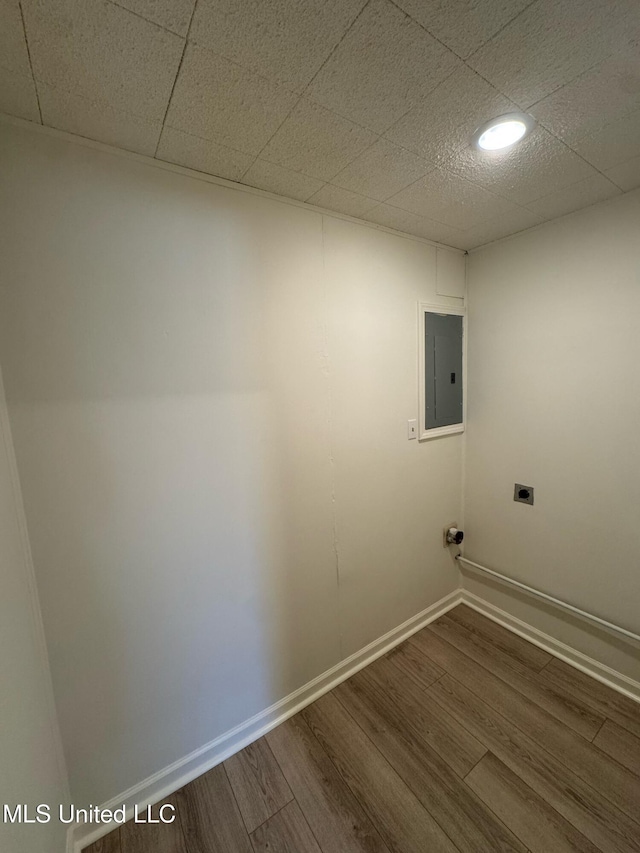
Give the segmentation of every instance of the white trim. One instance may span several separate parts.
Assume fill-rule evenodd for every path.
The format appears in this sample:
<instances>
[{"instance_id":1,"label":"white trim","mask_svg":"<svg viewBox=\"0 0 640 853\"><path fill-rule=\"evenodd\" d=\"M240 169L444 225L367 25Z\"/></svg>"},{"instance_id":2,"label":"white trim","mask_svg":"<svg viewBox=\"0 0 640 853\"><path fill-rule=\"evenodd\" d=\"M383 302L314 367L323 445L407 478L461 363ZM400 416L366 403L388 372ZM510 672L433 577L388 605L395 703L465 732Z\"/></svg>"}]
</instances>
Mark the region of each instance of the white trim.
<instances>
[{"instance_id":1,"label":"white trim","mask_svg":"<svg viewBox=\"0 0 640 853\"><path fill-rule=\"evenodd\" d=\"M111 809L125 805L128 819L135 803L142 808L159 801L223 761L280 724L394 647L460 603L462 599L461 590L456 590L344 660L283 699L195 751L146 779L104 804L100 808ZM110 832L117 826L113 823L96 826L89 824L76 824L69 827L67 853L79 853L82 849Z\"/></svg>"},{"instance_id":2,"label":"white trim","mask_svg":"<svg viewBox=\"0 0 640 853\"><path fill-rule=\"evenodd\" d=\"M458 254L467 254L464 250L375 223L270 192L157 159L147 155L140 154L70 133L6 114L0 112L0 124L15 126L40 134L59 139L88 148L138 162L149 166L241 192L270 199L309 211L366 226L370 228Z\"/></svg>"},{"instance_id":3,"label":"white trim","mask_svg":"<svg viewBox=\"0 0 640 853\"><path fill-rule=\"evenodd\" d=\"M510 631L629 698L640 703L640 683L583 654L511 615L467 590L458 589L338 664L274 705L104 804L99 808L112 809L125 804L128 818L135 803L144 808L166 797L176 790L209 770L283 722L409 637L459 604L463 603ZM78 824L69 828L67 853L79 853L87 846L112 831L116 824L105 824L98 826Z\"/></svg>"},{"instance_id":4,"label":"white trim","mask_svg":"<svg viewBox=\"0 0 640 853\"><path fill-rule=\"evenodd\" d=\"M418 435L419 441L424 441L433 439L444 436L456 434L460 434L465 432L465 427L464 423L460 423L443 427L428 429L430 430L424 430ZM423 408L423 404L421 400L421 408Z\"/></svg>"},{"instance_id":5,"label":"white trim","mask_svg":"<svg viewBox=\"0 0 640 853\"><path fill-rule=\"evenodd\" d=\"M462 602L498 624L556 657L614 690L637 702L640 702L640 683L580 652L506 612L469 591L463 589L461 594Z\"/></svg>"},{"instance_id":6,"label":"white trim","mask_svg":"<svg viewBox=\"0 0 640 853\"><path fill-rule=\"evenodd\" d=\"M434 302L418 302L418 309L418 409L418 440L423 441L450 435L464 433L466 424L466 386L467 314L465 305L455 306ZM424 318L426 313L434 313L461 316L463 320L463 338L462 342L463 350L463 385L462 389L463 405L462 423L427 430L426 426L425 355L425 322Z\"/></svg>"}]
</instances>

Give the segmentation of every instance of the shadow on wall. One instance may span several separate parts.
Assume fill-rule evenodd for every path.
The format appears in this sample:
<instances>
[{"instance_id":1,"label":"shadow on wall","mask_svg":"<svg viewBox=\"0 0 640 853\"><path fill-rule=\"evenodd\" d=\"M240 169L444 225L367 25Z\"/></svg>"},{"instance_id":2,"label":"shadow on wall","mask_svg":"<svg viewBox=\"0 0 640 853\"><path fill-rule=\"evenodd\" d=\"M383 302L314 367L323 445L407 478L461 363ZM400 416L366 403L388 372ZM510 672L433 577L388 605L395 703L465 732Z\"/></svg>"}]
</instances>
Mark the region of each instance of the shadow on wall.
<instances>
[{"instance_id":1,"label":"shadow on wall","mask_svg":"<svg viewBox=\"0 0 640 853\"><path fill-rule=\"evenodd\" d=\"M146 182L137 164L117 163L117 171L82 148L75 152L76 184L41 163L36 178L16 174L8 266L14 272L3 295L0 352L37 576L41 595L60 720L75 804L100 803L216 737L320 673L339 660L329 445L328 384L317 215L220 190L216 204L207 186L155 171ZM31 199L18 199L36 180L41 165L48 192L38 194L36 222ZM283 218L293 240L285 262L273 248ZM82 169L91 169L92 194L83 192ZM30 249L33 232L46 236L37 254Z\"/></svg>"}]
</instances>

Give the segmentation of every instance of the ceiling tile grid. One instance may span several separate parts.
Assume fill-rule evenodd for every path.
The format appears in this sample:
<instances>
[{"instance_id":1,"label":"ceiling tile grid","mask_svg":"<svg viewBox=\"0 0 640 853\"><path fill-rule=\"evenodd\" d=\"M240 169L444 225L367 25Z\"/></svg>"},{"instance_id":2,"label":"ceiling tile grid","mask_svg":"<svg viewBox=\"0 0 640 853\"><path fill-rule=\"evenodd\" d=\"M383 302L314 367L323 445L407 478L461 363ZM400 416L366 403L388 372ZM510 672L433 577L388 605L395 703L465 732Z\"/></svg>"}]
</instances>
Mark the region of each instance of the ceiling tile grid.
<instances>
[{"instance_id":1,"label":"ceiling tile grid","mask_svg":"<svg viewBox=\"0 0 640 853\"><path fill-rule=\"evenodd\" d=\"M385 203L381 203L369 211L363 218L371 222L421 237L450 245L459 248L464 248L462 239L463 231L432 220L427 217L421 216Z\"/></svg>"},{"instance_id":2,"label":"ceiling tile grid","mask_svg":"<svg viewBox=\"0 0 640 853\"><path fill-rule=\"evenodd\" d=\"M181 36L186 37L195 5L196 0L113 0L114 3L145 19Z\"/></svg>"},{"instance_id":3,"label":"ceiling tile grid","mask_svg":"<svg viewBox=\"0 0 640 853\"><path fill-rule=\"evenodd\" d=\"M305 201L323 186L323 181L260 159L256 159L242 178L242 183L273 193L298 200Z\"/></svg>"},{"instance_id":4,"label":"ceiling tile grid","mask_svg":"<svg viewBox=\"0 0 640 853\"><path fill-rule=\"evenodd\" d=\"M453 227L465 230L483 220L492 218L502 213L506 214L514 208L514 204L463 178L444 169L436 169L389 199L390 204Z\"/></svg>"},{"instance_id":5,"label":"ceiling tile grid","mask_svg":"<svg viewBox=\"0 0 640 853\"><path fill-rule=\"evenodd\" d=\"M569 145L636 110L640 110L640 64L638 60L638 46L606 59L589 69L572 81L541 100L530 109L531 114L546 128Z\"/></svg>"},{"instance_id":6,"label":"ceiling tile grid","mask_svg":"<svg viewBox=\"0 0 640 853\"><path fill-rule=\"evenodd\" d=\"M65 90L56 88L40 82L38 86L39 100L43 123L48 126L84 137L98 140L105 143L150 156L154 156L162 127L162 119L150 119L117 109L104 102L97 102Z\"/></svg>"},{"instance_id":7,"label":"ceiling tile grid","mask_svg":"<svg viewBox=\"0 0 640 853\"><path fill-rule=\"evenodd\" d=\"M622 190L626 192L640 187L640 156L639 156L618 165L606 171L606 176Z\"/></svg>"},{"instance_id":8,"label":"ceiling tile grid","mask_svg":"<svg viewBox=\"0 0 640 853\"><path fill-rule=\"evenodd\" d=\"M388 0L370 0L367 6L307 88L305 95L331 110L379 133L383 133L424 96L461 65L460 60L425 30Z\"/></svg>"},{"instance_id":9,"label":"ceiling tile grid","mask_svg":"<svg viewBox=\"0 0 640 853\"><path fill-rule=\"evenodd\" d=\"M264 76L299 93L306 87L366 4L366 0L245 0L198 0L189 36L194 42L234 61L251 71Z\"/></svg>"},{"instance_id":10,"label":"ceiling tile grid","mask_svg":"<svg viewBox=\"0 0 640 853\"><path fill-rule=\"evenodd\" d=\"M556 0L539 0L528 7L467 60L470 66L523 109L528 109L540 100L617 51L636 42L640 33L640 4L635 0L569 0L563 3Z\"/></svg>"},{"instance_id":11,"label":"ceiling tile grid","mask_svg":"<svg viewBox=\"0 0 640 853\"><path fill-rule=\"evenodd\" d=\"M0 64L3 69L13 72L27 78L31 78L31 69L27 47L24 35L21 10L18 0L1 0L0 5Z\"/></svg>"},{"instance_id":12,"label":"ceiling tile grid","mask_svg":"<svg viewBox=\"0 0 640 853\"><path fill-rule=\"evenodd\" d=\"M539 125L518 145L503 151L479 151L471 145L462 151L448 164L448 168L469 181L523 206L551 192L597 174L597 170Z\"/></svg>"},{"instance_id":13,"label":"ceiling tile grid","mask_svg":"<svg viewBox=\"0 0 640 853\"><path fill-rule=\"evenodd\" d=\"M640 2L636 0L281 0L0 0L0 111L69 132L461 248L470 248L640 186ZM488 156L471 146L472 133L485 121L518 108L527 109L539 123L532 134L512 150Z\"/></svg>"},{"instance_id":14,"label":"ceiling tile grid","mask_svg":"<svg viewBox=\"0 0 640 853\"><path fill-rule=\"evenodd\" d=\"M640 109L602 126L573 145L573 149L598 169L605 172L615 166L640 156Z\"/></svg>"},{"instance_id":15,"label":"ceiling tile grid","mask_svg":"<svg viewBox=\"0 0 640 853\"><path fill-rule=\"evenodd\" d=\"M308 203L341 213L356 217L361 217L377 205L378 201L327 183L317 192L307 199Z\"/></svg>"},{"instance_id":16,"label":"ceiling tile grid","mask_svg":"<svg viewBox=\"0 0 640 853\"><path fill-rule=\"evenodd\" d=\"M105 0L21 0L35 79L65 92L152 120L162 120L175 79L183 50L183 39Z\"/></svg>"},{"instance_id":17,"label":"ceiling tile grid","mask_svg":"<svg viewBox=\"0 0 640 853\"><path fill-rule=\"evenodd\" d=\"M458 69L385 132L384 136L422 157L439 165L446 165L458 151L467 146L476 129L490 119L514 111L517 107L465 64Z\"/></svg>"},{"instance_id":18,"label":"ceiling tile grid","mask_svg":"<svg viewBox=\"0 0 640 853\"><path fill-rule=\"evenodd\" d=\"M326 181L330 180L376 141L378 137L375 133L356 124L311 101L301 98L260 154L263 159Z\"/></svg>"},{"instance_id":19,"label":"ceiling tile grid","mask_svg":"<svg viewBox=\"0 0 640 853\"><path fill-rule=\"evenodd\" d=\"M298 96L266 78L245 69L240 65L195 44L188 44L175 85L165 120L166 125L254 155L259 153L296 104Z\"/></svg>"},{"instance_id":20,"label":"ceiling tile grid","mask_svg":"<svg viewBox=\"0 0 640 853\"><path fill-rule=\"evenodd\" d=\"M610 180L603 175L598 173L569 186L558 190L540 198L528 205L528 209L539 215L544 219L556 218L587 206L613 197L621 194L621 190Z\"/></svg>"},{"instance_id":21,"label":"ceiling tile grid","mask_svg":"<svg viewBox=\"0 0 640 853\"><path fill-rule=\"evenodd\" d=\"M40 123L39 104L33 79L24 76L18 73L0 67L0 112L34 122Z\"/></svg>"},{"instance_id":22,"label":"ceiling tile grid","mask_svg":"<svg viewBox=\"0 0 640 853\"><path fill-rule=\"evenodd\" d=\"M529 4L532 0L396 0L396 4L460 57L466 59L513 19Z\"/></svg>"},{"instance_id":23,"label":"ceiling tile grid","mask_svg":"<svg viewBox=\"0 0 640 853\"><path fill-rule=\"evenodd\" d=\"M383 201L433 170L434 166L422 158L404 149L385 139L381 138L348 165L333 178L332 183L343 188L378 200Z\"/></svg>"},{"instance_id":24,"label":"ceiling tile grid","mask_svg":"<svg viewBox=\"0 0 640 853\"><path fill-rule=\"evenodd\" d=\"M18 0L0 0L0 111L36 122L40 121L38 103L24 31L21 8Z\"/></svg>"},{"instance_id":25,"label":"ceiling tile grid","mask_svg":"<svg viewBox=\"0 0 640 853\"><path fill-rule=\"evenodd\" d=\"M169 126L165 124L158 146L157 157L163 160L228 179L238 181L250 167L254 160L252 156L228 147Z\"/></svg>"}]
</instances>

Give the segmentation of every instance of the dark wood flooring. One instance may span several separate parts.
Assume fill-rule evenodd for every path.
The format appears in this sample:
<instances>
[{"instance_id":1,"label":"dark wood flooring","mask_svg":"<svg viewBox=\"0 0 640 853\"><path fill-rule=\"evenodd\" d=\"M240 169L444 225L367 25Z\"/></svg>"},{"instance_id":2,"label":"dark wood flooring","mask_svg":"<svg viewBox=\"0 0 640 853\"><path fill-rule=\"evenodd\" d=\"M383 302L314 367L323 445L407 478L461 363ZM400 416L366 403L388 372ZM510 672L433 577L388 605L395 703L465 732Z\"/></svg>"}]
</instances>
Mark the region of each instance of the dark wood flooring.
<instances>
[{"instance_id":1,"label":"dark wood flooring","mask_svg":"<svg viewBox=\"0 0 640 853\"><path fill-rule=\"evenodd\" d=\"M168 801L176 806L178 817L173 825L126 824L87 849L91 853L423 853L569 853L638 853L640 849L640 705L599 683L464 606L459 606L250 746L175 793Z\"/></svg>"}]
</instances>

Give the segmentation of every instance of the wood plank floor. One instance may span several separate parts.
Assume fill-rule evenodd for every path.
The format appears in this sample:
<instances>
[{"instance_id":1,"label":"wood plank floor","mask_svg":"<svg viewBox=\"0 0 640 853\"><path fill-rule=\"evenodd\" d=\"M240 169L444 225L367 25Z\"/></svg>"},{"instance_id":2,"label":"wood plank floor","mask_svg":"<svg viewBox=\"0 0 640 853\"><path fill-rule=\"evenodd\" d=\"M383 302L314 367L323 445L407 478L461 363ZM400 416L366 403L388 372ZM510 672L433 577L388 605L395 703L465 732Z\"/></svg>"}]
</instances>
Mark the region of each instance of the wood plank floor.
<instances>
[{"instance_id":1,"label":"wood plank floor","mask_svg":"<svg viewBox=\"0 0 640 853\"><path fill-rule=\"evenodd\" d=\"M640 853L640 706L560 661L462 604L241 752L189 784L166 800L176 807L177 819L172 825L126 824L86 849L88 853L506 853Z\"/></svg>"}]
</instances>

